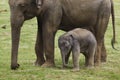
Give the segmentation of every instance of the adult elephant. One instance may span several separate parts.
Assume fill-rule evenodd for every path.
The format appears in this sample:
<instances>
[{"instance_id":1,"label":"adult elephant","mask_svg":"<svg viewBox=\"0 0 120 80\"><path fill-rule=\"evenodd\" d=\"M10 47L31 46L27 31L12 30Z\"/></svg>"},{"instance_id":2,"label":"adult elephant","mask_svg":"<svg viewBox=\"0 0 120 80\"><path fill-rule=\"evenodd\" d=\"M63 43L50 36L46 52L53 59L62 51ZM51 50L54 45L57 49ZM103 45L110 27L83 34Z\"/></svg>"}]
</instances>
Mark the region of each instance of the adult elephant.
<instances>
[{"instance_id":1,"label":"adult elephant","mask_svg":"<svg viewBox=\"0 0 120 80\"><path fill-rule=\"evenodd\" d=\"M35 0L9 0L10 9L11 13L11 27L12 41L11 60L11 69L17 69L19 66L18 62L17 64L18 49L19 45L20 31L23 24L25 20L28 20L34 17L37 17L38 27L37 37L35 49L37 58L35 64L37 65L41 65L44 67L49 66L54 66L54 41L55 35L58 29L65 30L63 31L68 31L77 27L86 26L90 26L86 28L90 30L94 33L97 41L97 51L95 57L95 64L97 65L101 62L101 58L104 62L106 59L106 52L104 44L104 35L106 31L109 20L109 18L112 11L113 24L113 28L114 30L114 16L113 5L112 0L37 0L38 3L37 4ZM113 40L112 43L114 43L115 37L115 31L113 30L114 32ZM45 54L45 59L44 57L44 52ZM102 48L102 53L101 51Z\"/></svg>"}]
</instances>

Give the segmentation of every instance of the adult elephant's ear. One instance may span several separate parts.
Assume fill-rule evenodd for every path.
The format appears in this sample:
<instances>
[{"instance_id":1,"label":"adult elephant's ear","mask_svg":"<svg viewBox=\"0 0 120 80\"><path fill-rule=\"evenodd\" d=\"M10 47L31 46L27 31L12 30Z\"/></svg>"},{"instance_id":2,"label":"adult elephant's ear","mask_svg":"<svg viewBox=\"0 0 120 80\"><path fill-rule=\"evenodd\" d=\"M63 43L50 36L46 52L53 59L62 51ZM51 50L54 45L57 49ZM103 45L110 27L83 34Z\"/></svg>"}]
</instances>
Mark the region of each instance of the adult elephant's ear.
<instances>
[{"instance_id":1,"label":"adult elephant's ear","mask_svg":"<svg viewBox=\"0 0 120 80\"><path fill-rule=\"evenodd\" d=\"M42 4L43 4L43 0L36 0L37 8L41 8Z\"/></svg>"}]
</instances>

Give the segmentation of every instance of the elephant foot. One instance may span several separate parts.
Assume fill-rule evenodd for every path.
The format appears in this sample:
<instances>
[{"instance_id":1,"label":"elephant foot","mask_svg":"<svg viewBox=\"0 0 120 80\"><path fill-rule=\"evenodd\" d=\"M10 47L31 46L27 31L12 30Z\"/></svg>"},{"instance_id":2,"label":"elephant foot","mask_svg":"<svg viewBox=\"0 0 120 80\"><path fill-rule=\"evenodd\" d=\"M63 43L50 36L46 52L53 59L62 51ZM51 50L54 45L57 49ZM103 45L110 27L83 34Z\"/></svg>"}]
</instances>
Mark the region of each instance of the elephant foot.
<instances>
[{"instance_id":1,"label":"elephant foot","mask_svg":"<svg viewBox=\"0 0 120 80\"><path fill-rule=\"evenodd\" d=\"M74 72L78 72L79 70L79 68L74 68L70 71Z\"/></svg>"},{"instance_id":2,"label":"elephant foot","mask_svg":"<svg viewBox=\"0 0 120 80\"><path fill-rule=\"evenodd\" d=\"M68 59L65 59L65 64L68 64Z\"/></svg>"},{"instance_id":3,"label":"elephant foot","mask_svg":"<svg viewBox=\"0 0 120 80\"><path fill-rule=\"evenodd\" d=\"M43 65L45 61L35 60L37 61L33 64L36 66L40 66Z\"/></svg>"},{"instance_id":4,"label":"elephant foot","mask_svg":"<svg viewBox=\"0 0 120 80\"><path fill-rule=\"evenodd\" d=\"M85 67L88 69L93 69L94 67L95 66L89 65Z\"/></svg>"},{"instance_id":5,"label":"elephant foot","mask_svg":"<svg viewBox=\"0 0 120 80\"><path fill-rule=\"evenodd\" d=\"M55 64L51 62L45 62L44 65L43 63L41 67L44 67L42 68L47 67L55 67Z\"/></svg>"},{"instance_id":6,"label":"elephant foot","mask_svg":"<svg viewBox=\"0 0 120 80\"><path fill-rule=\"evenodd\" d=\"M101 60L102 63L103 61L103 63L107 61L105 60Z\"/></svg>"},{"instance_id":7,"label":"elephant foot","mask_svg":"<svg viewBox=\"0 0 120 80\"><path fill-rule=\"evenodd\" d=\"M100 61L98 61L94 63L94 66L100 66Z\"/></svg>"},{"instance_id":8,"label":"elephant foot","mask_svg":"<svg viewBox=\"0 0 120 80\"><path fill-rule=\"evenodd\" d=\"M69 67L67 65L63 65L62 67L63 69Z\"/></svg>"},{"instance_id":9,"label":"elephant foot","mask_svg":"<svg viewBox=\"0 0 120 80\"><path fill-rule=\"evenodd\" d=\"M101 58L101 62L106 62L106 58Z\"/></svg>"},{"instance_id":10,"label":"elephant foot","mask_svg":"<svg viewBox=\"0 0 120 80\"><path fill-rule=\"evenodd\" d=\"M13 64L15 65L11 65L11 69L14 70L15 70L21 66L18 64Z\"/></svg>"}]
</instances>

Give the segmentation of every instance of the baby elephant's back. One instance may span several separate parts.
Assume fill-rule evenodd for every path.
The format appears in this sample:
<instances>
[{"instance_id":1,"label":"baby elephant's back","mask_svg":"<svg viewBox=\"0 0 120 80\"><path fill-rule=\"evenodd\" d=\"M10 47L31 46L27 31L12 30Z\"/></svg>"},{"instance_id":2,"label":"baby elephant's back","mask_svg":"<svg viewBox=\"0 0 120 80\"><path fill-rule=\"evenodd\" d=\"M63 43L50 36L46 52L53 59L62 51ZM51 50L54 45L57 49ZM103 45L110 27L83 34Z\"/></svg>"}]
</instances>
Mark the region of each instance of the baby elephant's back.
<instances>
[{"instance_id":1,"label":"baby elephant's back","mask_svg":"<svg viewBox=\"0 0 120 80\"><path fill-rule=\"evenodd\" d=\"M88 31L87 29L77 28L73 30L72 30L74 34L74 35L78 37L78 39L89 42L94 43L96 43L96 41L95 37L92 32Z\"/></svg>"},{"instance_id":2,"label":"baby elephant's back","mask_svg":"<svg viewBox=\"0 0 120 80\"><path fill-rule=\"evenodd\" d=\"M85 37L92 36L90 37L95 36L91 33L93 32L88 31L90 30L79 28L77 28L71 31L74 31L72 32L79 36L84 37Z\"/></svg>"}]
</instances>

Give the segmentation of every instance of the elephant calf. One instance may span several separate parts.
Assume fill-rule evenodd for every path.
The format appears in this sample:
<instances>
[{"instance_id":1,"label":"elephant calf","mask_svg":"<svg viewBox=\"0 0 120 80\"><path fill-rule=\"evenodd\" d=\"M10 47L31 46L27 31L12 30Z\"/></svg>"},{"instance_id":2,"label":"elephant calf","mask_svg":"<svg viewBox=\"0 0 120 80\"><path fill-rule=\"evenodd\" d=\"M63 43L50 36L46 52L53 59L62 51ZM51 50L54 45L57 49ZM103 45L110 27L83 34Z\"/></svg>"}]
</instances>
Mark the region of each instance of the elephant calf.
<instances>
[{"instance_id":1,"label":"elephant calf","mask_svg":"<svg viewBox=\"0 0 120 80\"><path fill-rule=\"evenodd\" d=\"M63 67L66 67L68 62L71 51L72 51L73 64L74 68L73 66L73 71L78 71L79 69L79 54L82 53L84 54L85 58L85 66L88 67L92 67L94 64L94 57L96 49L97 43L95 38L93 34L89 31L85 29L77 28L75 29L74 29L66 33L59 37L58 43L61 53L63 65Z\"/></svg>"}]
</instances>

